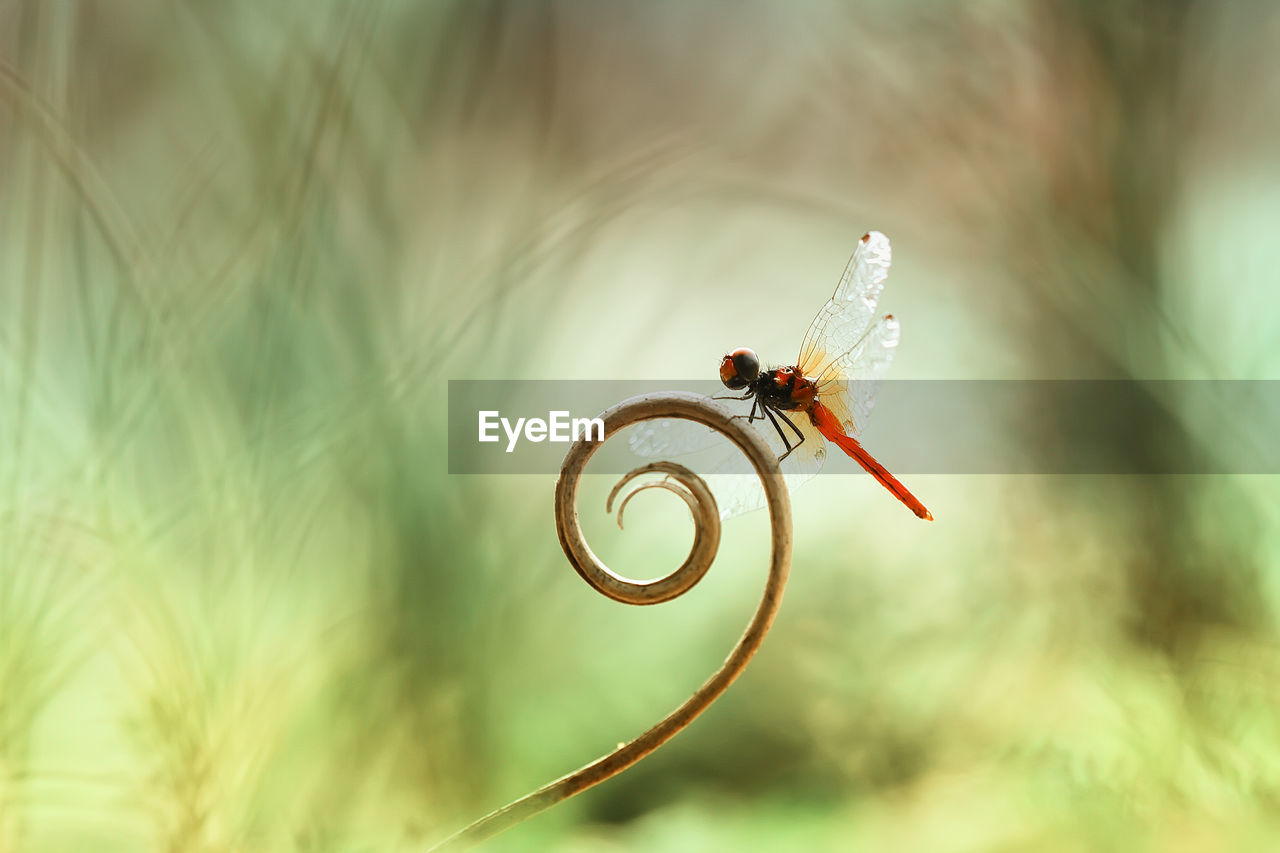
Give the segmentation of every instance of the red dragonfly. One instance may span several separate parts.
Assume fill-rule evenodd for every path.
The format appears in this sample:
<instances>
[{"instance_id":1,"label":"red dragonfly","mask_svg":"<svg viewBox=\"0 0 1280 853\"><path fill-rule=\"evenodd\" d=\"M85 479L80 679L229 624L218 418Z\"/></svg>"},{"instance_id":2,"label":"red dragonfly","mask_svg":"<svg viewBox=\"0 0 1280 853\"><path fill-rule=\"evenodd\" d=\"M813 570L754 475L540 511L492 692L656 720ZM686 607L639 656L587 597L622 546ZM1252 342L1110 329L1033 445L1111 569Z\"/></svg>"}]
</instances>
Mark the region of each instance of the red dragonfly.
<instances>
[{"instance_id":1,"label":"red dragonfly","mask_svg":"<svg viewBox=\"0 0 1280 853\"><path fill-rule=\"evenodd\" d=\"M877 316L877 306L891 262L890 243L883 233L873 231L861 238L832 297L812 321L794 365L763 369L756 353L748 348L736 349L722 357L719 377L725 386L744 395L727 399L752 400L748 421L768 423L783 446L779 458L791 489L815 474L824 461L826 441L836 444L921 519L934 519L928 509L857 441L873 405L875 384L886 372L899 341L900 325L892 315ZM673 430L668 421L632 436L632 449L645 456L694 451L698 442ZM763 494L754 478L730 477L735 485L718 495L725 518L760 506Z\"/></svg>"}]
</instances>

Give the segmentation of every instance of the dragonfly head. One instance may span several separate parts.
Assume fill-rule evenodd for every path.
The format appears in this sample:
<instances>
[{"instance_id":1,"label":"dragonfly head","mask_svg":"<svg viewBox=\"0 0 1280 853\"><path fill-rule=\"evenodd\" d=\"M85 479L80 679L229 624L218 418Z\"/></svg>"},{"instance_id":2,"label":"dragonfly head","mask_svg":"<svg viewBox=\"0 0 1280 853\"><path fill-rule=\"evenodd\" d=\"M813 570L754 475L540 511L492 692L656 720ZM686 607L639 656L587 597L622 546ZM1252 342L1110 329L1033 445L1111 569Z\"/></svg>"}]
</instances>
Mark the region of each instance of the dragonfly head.
<instances>
[{"instance_id":1,"label":"dragonfly head","mask_svg":"<svg viewBox=\"0 0 1280 853\"><path fill-rule=\"evenodd\" d=\"M760 363L757 355L753 350L746 348L738 348L723 357L720 368L720 378L726 387L733 390L740 390L745 388L759 377L760 369Z\"/></svg>"}]
</instances>

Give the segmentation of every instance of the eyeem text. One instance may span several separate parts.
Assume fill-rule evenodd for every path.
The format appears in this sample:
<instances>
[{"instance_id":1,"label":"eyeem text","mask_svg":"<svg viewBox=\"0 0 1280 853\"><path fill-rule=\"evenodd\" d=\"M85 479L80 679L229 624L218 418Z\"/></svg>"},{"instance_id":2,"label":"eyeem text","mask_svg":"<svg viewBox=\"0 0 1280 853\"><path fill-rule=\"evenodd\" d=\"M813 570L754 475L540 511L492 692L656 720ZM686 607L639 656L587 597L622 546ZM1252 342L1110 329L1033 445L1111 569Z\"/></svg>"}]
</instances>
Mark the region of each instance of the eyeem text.
<instances>
[{"instance_id":1,"label":"eyeem text","mask_svg":"<svg viewBox=\"0 0 1280 853\"><path fill-rule=\"evenodd\" d=\"M498 442L500 438L499 429L506 434L507 442L506 452L511 453L522 436L526 440L537 443L545 440L553 442L566 442L575 441L582 437L589 441L604 441L604 421L599 418L570 418L569 411L550 411L547 420L539 418L519 418L513 423L495 410L480 410L478 414L478 441L483 442Z\"/></svg>"}]
</instances>

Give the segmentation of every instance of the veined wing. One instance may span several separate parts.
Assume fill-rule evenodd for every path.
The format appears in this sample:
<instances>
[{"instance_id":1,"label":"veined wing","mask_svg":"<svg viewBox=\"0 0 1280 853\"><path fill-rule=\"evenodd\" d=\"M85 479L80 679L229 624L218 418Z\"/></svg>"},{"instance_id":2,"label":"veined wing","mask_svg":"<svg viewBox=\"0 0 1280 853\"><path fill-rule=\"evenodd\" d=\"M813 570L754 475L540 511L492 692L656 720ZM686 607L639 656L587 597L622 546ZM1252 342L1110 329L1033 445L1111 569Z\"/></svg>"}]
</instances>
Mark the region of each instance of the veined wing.
<instances>
[{"instance_id":1,"label":"veined wing","mask_svg":"<svg viewBox=\"0 0 1280 853\"><path fill-rule=\"evenodd\" d=\"M814 379L818 389L818 397L839 420L846 434L852 436L860 434L865 427L875 401L875 395L880 381L886 374L899 341L900 329L898 321L891 315L885 315L876 322L862 339L852 348L833 358L828 356L827 365L821 374Z\"/></svg>"},{"instance_id":2,"label":"veined wing","mask_svg":"<svg viewBox=\"0 0 1280 853\"><path fill-rule=\"evenodd\" d=\"M741 473L750 465L736 447L732 447L731 455L721 467L711 466L706 469L706 480L716 498L722 520L763 508L766 503L764 488L755 473ZM826 440L811 423L807 414L800 412L787 412L786 415L804 436L804 441L797 446L795 434L784 424L780 424L795 449L782 460L781 467L789 491L793 492L819 472L826 458ZM786 449L773 426L766 419L754 421L753 426L762 433L776 454L781 456Z\"/></svg>"},{"instance_id":3,"label":"veined wing","mask_svg":"<svg viewBox=\"0 0 1280 853\"><path fill-rule=\"evenodd\" d=\"M630 450L637 455L647 458L682 456L709 450L728 442L723 435L705 425L684 419L655 419L641 422L627 429L626 439Z\"/></svg>"},{"instance_id":4,"label":"veined wing","mask_svg":"<svg viewBox=\"0 0 1280 853\"><path fill-rule=\"evenodd\" d=\"M659 419L640 423L628 428L627 442L632 452L644 458L692 457L683 461L704 477L716 498L722 520L761 508L765 505L764 491L745 456L727 437L700 424L680 419ZM803 412L787 412L787 416L805 436L805 440L780 463L789 489L793 491L819 471L826 457L826 441ZM751 422L779 457L785 452L785 445L767 418ZM797 438L785 424L779 424L794 447ZM751 403L744 401L734 406L741 406L744 419Z\"/></svg>"},{"instance_id":5,"label":"veined wing","mask_svg":"<svg viewBox=\"0 0 1280 853\"><path fill-rule=\"evenodd\" d=\"M811 379L826 365L818 358L820 349L833 357L853 347L868 330L876 316L878 303L891 262L891 247L885 234L874 231L863 236L853 254L833 295L813 320L802 343L797 363Z\"/></svg>"},{"instance_id":6,"label":"veined wing","mask_svg":"<svg viewBox=\"0 0 1280 853\"><path fill-rule=\"evenodd\" d=\"M836 417L848 435L858 435L865 426L873 404L876 387L887 371L899 341L900 329L898 322L891 314L876 318L879 295L883 290L891 260L890 244L881 232L871 232L862 238L833 296L815 318L806 336L797 365L803 374L817 384L819 398Z\"/></svg>"}]
</instances>

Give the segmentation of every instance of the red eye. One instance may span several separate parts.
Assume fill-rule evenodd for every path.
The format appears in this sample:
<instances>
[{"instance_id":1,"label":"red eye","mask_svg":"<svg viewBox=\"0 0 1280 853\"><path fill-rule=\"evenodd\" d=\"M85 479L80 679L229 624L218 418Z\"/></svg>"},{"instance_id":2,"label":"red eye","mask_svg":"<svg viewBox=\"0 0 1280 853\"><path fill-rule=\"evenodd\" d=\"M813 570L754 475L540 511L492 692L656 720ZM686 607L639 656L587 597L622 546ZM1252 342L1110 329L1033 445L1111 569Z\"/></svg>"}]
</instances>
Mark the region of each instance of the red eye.
<instances>
[{"instance_id":1,"label":"red eye","mask_svg":"<svg viewBox=\"0 0 1280 853\"><path fill-rule=\"evenodd\" d=\"M738 348L723 357L720 369L720 375L722 382L727 387L734 390L741 390L757 379L759 375L759 361L754 351L746 348Z\"/></svg>"},{"instance_id":2,"label":"red eye","mask_svg":"<svg viewBox=\"0 0 1280 853\"><path fill-rule=\"evenodd\" d=\"M739 378L736 367L731 356L727 355L723 357L720 367L720 377L723 384L730 388L740 388L745 386L745 383Z\"/></svg>"}]
</instances>

